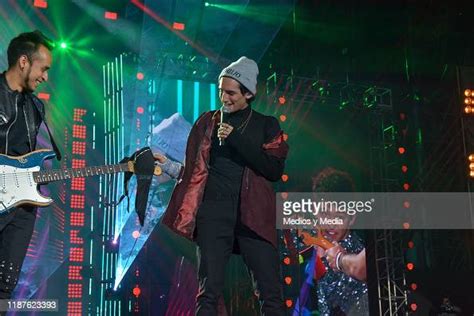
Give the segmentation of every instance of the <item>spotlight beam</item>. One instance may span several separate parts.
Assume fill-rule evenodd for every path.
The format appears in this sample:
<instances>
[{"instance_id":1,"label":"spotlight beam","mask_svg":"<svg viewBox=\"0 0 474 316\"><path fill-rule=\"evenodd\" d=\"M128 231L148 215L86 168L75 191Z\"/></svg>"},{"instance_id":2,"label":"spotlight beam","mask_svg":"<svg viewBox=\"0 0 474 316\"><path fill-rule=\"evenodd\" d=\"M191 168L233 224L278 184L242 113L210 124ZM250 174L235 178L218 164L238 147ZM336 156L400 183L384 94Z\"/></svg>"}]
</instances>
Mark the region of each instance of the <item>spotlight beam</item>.
<instances>
[{"instance_id":1,"label":"spotlight beam","mask_svg":"<svg viewBox=\"0 0 474 316\"><path fill-rule=\"evenodd\" d=\"M170 31L187 43L192 47L215 63L217 63L218 58L215 54L201 47L195 43L188 37L180 32L175 31L170 24L138 0L131 0L131 3L136 6L156 21L161 24L165 27Z\"/></svg>"}]
</instances>

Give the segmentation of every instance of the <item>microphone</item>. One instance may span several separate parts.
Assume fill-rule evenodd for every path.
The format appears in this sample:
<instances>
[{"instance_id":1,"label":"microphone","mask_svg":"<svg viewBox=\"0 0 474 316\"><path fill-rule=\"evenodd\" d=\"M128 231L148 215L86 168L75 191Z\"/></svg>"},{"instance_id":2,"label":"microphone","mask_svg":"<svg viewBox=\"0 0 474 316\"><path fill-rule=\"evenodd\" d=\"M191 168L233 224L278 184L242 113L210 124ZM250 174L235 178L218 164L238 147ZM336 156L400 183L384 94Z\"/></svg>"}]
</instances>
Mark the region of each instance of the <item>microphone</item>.
<instances>
[{"instance_id":1,"label":"microphone","mask_svg":"<svg viewBox=\"0 0 474 316\"><path fill-rule=\"evenodd\" d=\"M224 108L224 105L222 105L220 109L220 125L221 123L221 126L224 121L224 113L227 113ZM224 144L224 140L223 138L219 138L219 146L223 146Z\"/></svg>"}]
</instances>

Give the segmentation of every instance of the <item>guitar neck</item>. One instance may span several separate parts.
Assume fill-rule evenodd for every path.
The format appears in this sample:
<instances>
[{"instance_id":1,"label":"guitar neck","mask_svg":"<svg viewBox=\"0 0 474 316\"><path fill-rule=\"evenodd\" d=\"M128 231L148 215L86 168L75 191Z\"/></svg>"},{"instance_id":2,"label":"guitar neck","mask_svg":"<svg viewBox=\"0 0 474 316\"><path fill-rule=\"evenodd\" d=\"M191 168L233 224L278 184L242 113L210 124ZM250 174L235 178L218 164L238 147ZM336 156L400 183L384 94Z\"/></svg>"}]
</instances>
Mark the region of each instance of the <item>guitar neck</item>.
<instances>
[{"instance_id":1,"label":"guitar neck","mask_svg":"<svg viewBox=\"0 0 474 316\"><path fill-rule=\"evenodd\" d=\"M41 184L80 177L80 178L85 177L116 173L133 171L129 164L125 163L120 164L95 166L80 168L59 169L53 170L45 170L33 172L33 177L36 183Z\"/></svg>"}]
</instances>

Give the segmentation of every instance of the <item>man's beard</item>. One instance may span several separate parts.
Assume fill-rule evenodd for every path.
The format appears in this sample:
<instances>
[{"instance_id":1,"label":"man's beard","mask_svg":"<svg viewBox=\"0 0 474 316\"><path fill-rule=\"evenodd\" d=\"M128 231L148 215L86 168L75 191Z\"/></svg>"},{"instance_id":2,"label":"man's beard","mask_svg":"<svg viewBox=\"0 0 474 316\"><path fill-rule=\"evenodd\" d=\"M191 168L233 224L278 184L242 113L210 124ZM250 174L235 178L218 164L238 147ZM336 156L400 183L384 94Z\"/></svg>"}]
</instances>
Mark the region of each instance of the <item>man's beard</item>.
<instances>
[{"instance_id":1,"label":"man's beard","mask_svg":"<svg viewBox=\"0 0 474 316\"><path fill-rule=\"evenodd\" d=\"M32 92L35 90L33 89L29 86L29 84L31 71L31 67L29 68L24 81L24 85L26 92Z\"/></svg>"}]
</instances>

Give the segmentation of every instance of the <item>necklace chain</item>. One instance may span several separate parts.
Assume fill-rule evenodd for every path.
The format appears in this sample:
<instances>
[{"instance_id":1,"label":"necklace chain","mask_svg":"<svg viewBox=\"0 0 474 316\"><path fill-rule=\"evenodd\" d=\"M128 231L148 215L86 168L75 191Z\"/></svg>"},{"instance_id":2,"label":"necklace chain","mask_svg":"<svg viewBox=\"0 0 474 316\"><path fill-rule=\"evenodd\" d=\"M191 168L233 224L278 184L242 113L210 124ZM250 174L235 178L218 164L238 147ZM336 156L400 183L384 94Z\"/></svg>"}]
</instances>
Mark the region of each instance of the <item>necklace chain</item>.
<instances>
[{"instance_id":1,"label":"necklace chain","mask_svg":"<svg viewBox=\"0 0 474 316\"><path fill-rule=\"evenodd\" d=\"M252 115L253 110L251 108L249 115L247 117L238 128L235 129L238 130L242 133L240 134L242 134L247 126L249 122Z\"/></svg>"}]
</instances>

